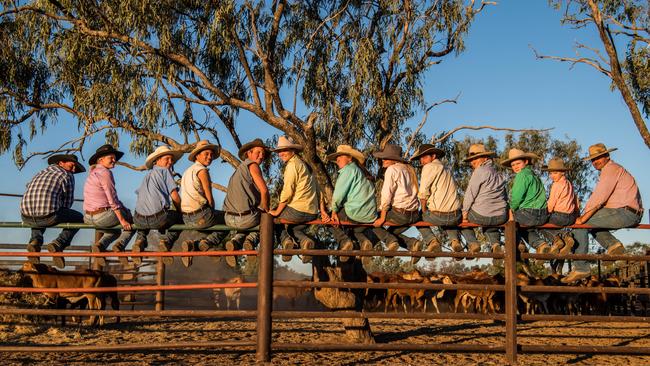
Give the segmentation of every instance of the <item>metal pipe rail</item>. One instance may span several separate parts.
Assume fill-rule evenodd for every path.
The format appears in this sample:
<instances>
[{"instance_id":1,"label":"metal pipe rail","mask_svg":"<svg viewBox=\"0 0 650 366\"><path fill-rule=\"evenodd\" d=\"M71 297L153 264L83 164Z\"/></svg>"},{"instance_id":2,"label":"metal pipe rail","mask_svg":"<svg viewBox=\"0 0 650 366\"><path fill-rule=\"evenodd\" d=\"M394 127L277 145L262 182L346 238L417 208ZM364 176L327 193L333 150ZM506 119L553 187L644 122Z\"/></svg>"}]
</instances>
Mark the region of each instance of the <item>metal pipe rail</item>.
<instances>
[{"instance_id":1,"label":"metal pipe rail","mask_svg":"<svg viewBox=\"0 0 650 366\"><path fill-rule=\"evenodd\" d=\"M443 290L485 290L504 291L504 285L496 284L444 284L422 283L378 283L356 282L319 282L297 281L274 281L273 284L274 287L329 288L362 289L420 289Z\"/></svg>"},{"instance_id":2,"label":"metal pipe rail","mask_svg":"<svg viewBox=\"0 0 650 366\"><path fill-rule=\"evenodd\" d=\"M179 290L217 289L230 288L253 288L257 287L257 283L215 284L206 283L204 284L161 285L126 286L111 287L77 288L36 288L14 287L0 287L0 293L6 292L25 293L97 293L120 292L162 291Z\"/></svg>"}]
</instances>

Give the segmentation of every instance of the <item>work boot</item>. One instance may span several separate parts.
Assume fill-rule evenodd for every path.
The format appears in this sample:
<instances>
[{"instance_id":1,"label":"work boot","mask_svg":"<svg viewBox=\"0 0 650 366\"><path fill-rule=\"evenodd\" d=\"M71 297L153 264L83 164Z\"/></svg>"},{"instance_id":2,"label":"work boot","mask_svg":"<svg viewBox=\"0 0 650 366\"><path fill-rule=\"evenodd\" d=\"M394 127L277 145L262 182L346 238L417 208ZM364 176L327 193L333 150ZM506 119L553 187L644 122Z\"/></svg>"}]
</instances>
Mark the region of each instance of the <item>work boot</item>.
<instances>
[{"instance_id":1,"label":"work boot","mask_svg":"<svg viewBox=\"0 0 650 366\"><path fill-rule=\"evenodd\" d=\"M141 239L137 240L136 240L132 248L131 252L134 253L140 253L144 251L146 244L146 239L143 240ZM135 257L131 257L134 264L137 265L141 265L142 263L142 257L138 256L133 256ZM125 258L127 257L122 257Z\"/></svg>"},{"instance_id":2,"label":"work boot","mask_svg":"<svg viewBox=\"0 0 650 366\"><path fill-rule=\"evenodd\" d=\"M290 236L288 236L282 241L281 245L283 249L288 250L295 249L295 244L293 240ZM291 261L292 255L282 255L282 261L287 262Z\"/></svg>"},{"instance_id":3,"label":"work boot","mask_svg":"<svg viewBox=\"0 0 650 366\"><path fill-rule=\"evenodd\" d=\"M229 256L225 256L225 260L226 264L232 268L235 268L237 264L237 260L236 256L232 255L227 255ZM226 242L225 246L225 250L227 251L231 251L231 252L236 250L236 243L232 240L230 240Z\"/></svg>"},{"instance_id":4,"label":"work boot","mask_svg":"<svg viewBox=\"0 0 650 366\"><path fill-rule=\"evenodd\" d=\"M452 239L450 242L452 250L455 252L463 252L464 250L464 248L460 241L457 239ZM457 261L460 261L464 259L463 257L455 257L453 258Z\"/></svg>"},{"instance_id":5,"label":"work boot","mask_svg":"<svg viewBox=\"0 0 650 366\"><path fill-rule=\"evenodd\" d=\"M423 244L421 241L417 240L418 241L414 242L410 250L413 252L421 251L422 249ZM421 258L422 257L416 256L412 256L411 260L411 264L415 264L419 262Z\"/></svg>"},{"instance_id":6,"label":"work boot","mask_svg":"<svg viewBox=\"0 0 650 366\"><path fill-rule=\"evenodd\" d=\"M521 242L520 241L517 247L519 252L522 253L527 253L529 252L528 248L525 243Z\"/></svg>"},{"instance_id":7,"label":"work boot","mask_svg":"<svg viewBox=\"0 0 650 366\"><path fill-rule=\"evenodd\" d=\"M550 254L556 254L560 253L563 248L565 247L565 243L563 239L558 235L553 238L553 243L549 251Z\"/></svg>"},{"instance_id":8,"label":"work boot","mask_svg":"<svg viewBox=\"0 0 650 366\"><path fill-rule=\"evenodd\" d=\"M41 243L38 242L34 240L29 242L26 248L28 252L34 252L36 253L41 252ZM27 261L31 263L40 263L40 257L29 257L28 256Z\"/></svg>"},{"instance_id":9,"label":"work boot","mask_svg":"<svg viewBox=\"0 0 650 366\"><path fill-rule=\"evenodd\" d=\"M424 251L428 252L437 253L442 251L442 247L441 244L437 238L433 238L428 244ZM437 258L435 257L427 257L426 260L431 261L435 260Z\"/></svg>"},{"instance_id":10,"label":"work boot","mask_svg":"<svg viewBox=\"0 0 650 366\"><path fill-rule=\"evenodd\" d=\"M366 251L373 250L373 245L371 241L367 239L365 239L361 241L360 245L360 249ZM372 256L362 256L361 258L362 264L363 266L367 266L371 264Z\"/></svg>"},{"instance_id":11,"label":"work boot","mask_svg":"<svg viewBox=\"0 0 650 366\"><path fill-rule=\"evenodd\" d=\"M481 251L481 247L480 243L476 242L471 242L469 245L468 252L473 254L478 253ZM470 259L475 259L473 258L467 258Z\"/></svg>"},{"instance_id":12,"label":"work boot","mask_svg":"<svg viewBox=\"0 0 650 366\"><path fill-rule=\"evenodd\" d=\"M106 261L105 257L94 257L94 262L96 266L101 267L105 267L106 265ZM93 245L91 248L92 253L100 253L105 251L97 245Z\"/></svg>"},{"instance_id":13,"label":"work boot","mask_svg":"<svg viewBox=\"0 0 650 366\"><path fill-rule=\"evenodd\" d=\"M340 246L339 250L353 250L354 248L354 243L349 239L347 239L343 241L343 242ZM342 262L347 262L350 258L350 256L339 256L339 261Z\"/></svg>"},{"instance_id":14,"label":"work boot","mask_svg":"<svg viewBox=\"0 0 650 366\"><path fill-rule=\"evenodd\" d=\"M159 242L159 250L162 252L170 252L172 247L172 243L171 245L167 240L161 239ZM174 261L174 257L170 256L163 256L162 259L163 264L168 265L172 265Z\"/></svg>"},{"instance_id":15,"label":"work boot","mask_svg":"<svg viewBox=\"0 0 650 366\"><path fill-rule=\"evenodd\" d=\"M129 264L128 257L124 256L119 256L118 259L120 263L123 267L127 267ZM120 253L124 252L124 246L120 245L114 244L112 250L115 253Z\"/></svg>"},{"instance_id":16,"label":"work boot","mask_svg":"<svg viewBox=\"0 0 650 366\"><path fill-rule=\"evenodd\" d=\"M541 254L545 254L549 253L551 249L547 243L541 243L536 249L536 253Z\"/></svg>"},{"instance_id":17,"label":"work boot","mask_svg":"<svg viewBox=\"0 0 650 366\"><path fill-rule=\"evenodd\" d=\"M243 250L248 251L250 251L255 250L254 243L250 240L248 238L244 240L243 246ZM257 261L257 256L255 255L247 255L246 258L248 263L249 263L254 266L256 265Z\"/></svg>"},{"instance_id":18,"label":"work boot","mask_svg":"<svg viewBox=\"0 0 650 366\"><path fill-rule=\"evenodd\" d=\"M300 245L301 249L305 250L309 250L314 249L315 245L314 241L309 238L306 238L301 241ZM303 254L302 257L302 261L303 263L307 263L311 262L312 258L312 256Z\"/></svg>"},{"instance_id":19,"label":"work boot","mask_svg":"<svg viewBox=\"0 0 650 366\"><path fill-rule=\"evenodd\" d=\"M581 271L574 270L561 279L561 282L567 284L573 283L588 277L590 276L590 273Z\"/></svg>"},{"instance_id":20,"label":"work boot","mask_svg":"<svg viewBox=\"0 0 650 366\"><path fill-rule=\"evenodd\" d=\"M561 250L560 248L559 254L564 255L571 254L573 250L574 244L575 246L575 241L573 237L569 232L562 237L562 239L565 245Z\"/></svg>"},{"instance_id":21,"label":"work boot","mask_svg":"<svg viewBox=\"0 0 650 366\"><path fill-rule=\"evenodd\" d=\"M194 251L194 241L190 240L185 240L181 245L181 251L184 252L190 252ZM184 266L188 268L192 265L193 257L189 256L190 257L181 257L181 260Z\"/></svg>"},{"instance_id":22,"label":"work boot","mask_svg":"<svg viewBox=\"0 0 650 366\"><path fill-rule=\"evenodd\" d=\"M397 242L391 242L386 245L386 250L389 251L397 251L399 248L399 243ZM393 256L386 256L386 258L393 258Z\"/></svg>"},{"instance_id":23,"label":"work boot","mask_svg":"<svg viewBox=\"0 0 650 366\"><path fill-rule=\"evenodd\" d=\"M52 257L53 265L61 269L65 268L65 261L64 257ZM62 252L61 248L56 242L52 242L47 245L47 248L48 252L53 253L58 252Z\"/></svg>"},{"instance_id":24,"label":"work boot","mask_svg":"<svg viewBox=\"0 0 650 366\"><path fill-rule=\"evenodd\" d=\"M625 249L622 243L618 242L616 242L616 243L608 248L606 252L607 255L620 255L625 253ZM614 262L615 261L602 261L603 265L607 266L611 266Z\"/></svg>"},{"instance_id":25,"label":"work boot","mask_svg":"<svg viewBox=\"0 0 650 366\"><path fill-rule=\"evenodd\" d=\"M204 252L209 251L211 247L210 243L205 239L203 239L199 241L198 247L199 251Z\"/></svg>"},{"instance_id":26,"label":"work boot","mask_svg":"<svg viewBox=\"0 0 650 366\"><path fill-rule=\"evenodd\" d=\"M503 253L503 246L499 243L493 243L491 247L491 252L494 253ZM498 266L503 266L503 259L501 258L494 258L493 261L493 265Z\"/></svg>"}]
</instances>

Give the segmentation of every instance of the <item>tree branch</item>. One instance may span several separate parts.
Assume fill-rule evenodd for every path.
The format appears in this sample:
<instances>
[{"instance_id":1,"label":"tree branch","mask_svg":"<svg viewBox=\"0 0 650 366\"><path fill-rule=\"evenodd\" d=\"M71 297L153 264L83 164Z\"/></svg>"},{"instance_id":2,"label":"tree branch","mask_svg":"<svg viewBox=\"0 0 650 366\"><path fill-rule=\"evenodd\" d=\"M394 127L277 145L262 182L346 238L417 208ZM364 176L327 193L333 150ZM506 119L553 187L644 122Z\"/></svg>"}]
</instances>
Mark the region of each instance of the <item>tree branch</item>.
<instances>
[{"instance_id":1,"label":"tree branch","mask_svg":"<svg viewBox=\"0 0 650 366\"><path fill-rule=\"evenodd\" d=\"M486 125L476 126L462 125L453 129L442 136L436 139L432 136L431 143L434 144L442 142L451 137L454 133L464 129L471 130L475 130L488 129L498 131L524 132L543 132L552 130L554 128L538 129L523 129L503 128Z\"/></svg>"}]
</instances>

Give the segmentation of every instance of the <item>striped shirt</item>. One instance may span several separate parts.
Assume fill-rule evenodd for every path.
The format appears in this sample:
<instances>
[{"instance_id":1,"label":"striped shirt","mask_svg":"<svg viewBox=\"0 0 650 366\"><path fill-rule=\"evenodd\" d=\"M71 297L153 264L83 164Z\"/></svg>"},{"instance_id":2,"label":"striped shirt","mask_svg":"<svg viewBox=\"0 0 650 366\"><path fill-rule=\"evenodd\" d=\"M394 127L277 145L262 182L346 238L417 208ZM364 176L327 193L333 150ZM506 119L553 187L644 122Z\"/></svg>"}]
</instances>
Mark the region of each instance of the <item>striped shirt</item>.
<instances>
[{"instance_id":1,"label":"striped shirt","mask_svg":"<svg viewBox=\"0 0 650 366\"><path fill-rule=\"evenodd\" d=\"M74 175L57 165L51 165L41 171L27 184L27 188L20 205L22 215L32 217L46 216L56 212L61 208L70 208L74 200Z\"/></svg>"}]
</instances>

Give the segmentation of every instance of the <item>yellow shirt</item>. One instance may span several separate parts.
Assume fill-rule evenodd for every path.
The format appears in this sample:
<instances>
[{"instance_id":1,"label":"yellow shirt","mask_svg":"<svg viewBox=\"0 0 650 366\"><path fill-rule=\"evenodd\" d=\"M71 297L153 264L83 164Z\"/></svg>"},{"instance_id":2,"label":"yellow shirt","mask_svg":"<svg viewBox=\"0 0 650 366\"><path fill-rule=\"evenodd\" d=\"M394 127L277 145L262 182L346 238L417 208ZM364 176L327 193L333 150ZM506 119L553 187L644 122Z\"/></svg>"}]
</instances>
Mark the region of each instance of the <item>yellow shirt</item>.
<instances>
[{"instance_id":1,"label":"yellow shirt","mask_svg":"<svg viewBox=\"0 0 650 366\"><path fill-rule=\"evenodd\" d=\"M316 182L311 172L306 164L295 154L286 164L283 177L284 182L279 201L281 203L287 203L288 206L300 212L314 214L318 213L318 191Z\"/></svg>"}]
</instances>

